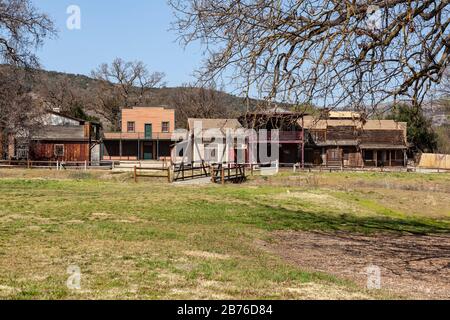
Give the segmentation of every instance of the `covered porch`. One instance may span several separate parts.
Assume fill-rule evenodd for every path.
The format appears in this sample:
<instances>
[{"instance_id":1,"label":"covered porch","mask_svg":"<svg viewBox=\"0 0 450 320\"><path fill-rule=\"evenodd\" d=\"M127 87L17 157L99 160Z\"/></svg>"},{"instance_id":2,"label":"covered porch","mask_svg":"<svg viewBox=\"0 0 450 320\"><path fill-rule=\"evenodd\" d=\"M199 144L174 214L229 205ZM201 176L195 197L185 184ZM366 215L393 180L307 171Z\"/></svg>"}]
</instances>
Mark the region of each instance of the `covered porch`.
<instances>
[{"instance_id":1,"label":"covered porch","mask_svg":"<svg viewBox=\"0 0 450 320\"><path fill-rule=\"evenodd\" d=\"M404 167L407 165L407 161L406 148L402 146L394 147L396 146L373 146L361 145L361 150L363 159L363 163L364 167Z\"/></svg>"},{"instance_id":2,"label":"covered porch","mask_svg":"<svg viewBox=\"0 0 450 320\"><path fill-rule=\"evenodd\" d=\"M102 145L101 156L102 160L121 161L155 160L161 160L170 156L170 147L172 143L170 133L158 134L154 134L150 137L143 134L136 133L134 134L110 133L105 133Z\"/></svg>"}]
</instances>

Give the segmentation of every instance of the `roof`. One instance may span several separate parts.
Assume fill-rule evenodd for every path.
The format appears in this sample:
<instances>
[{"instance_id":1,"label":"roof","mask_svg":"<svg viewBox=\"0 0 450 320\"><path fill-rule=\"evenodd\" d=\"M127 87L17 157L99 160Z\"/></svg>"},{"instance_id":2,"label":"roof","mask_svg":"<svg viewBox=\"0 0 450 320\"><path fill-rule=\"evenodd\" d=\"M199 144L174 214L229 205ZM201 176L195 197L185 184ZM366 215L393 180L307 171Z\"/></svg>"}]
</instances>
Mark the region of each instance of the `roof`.
<instances>
[{"instance_id":1,"label":"roof","mask_svg":"<svg viewBox=\"0 0 450 320\"><path fill-rule=\"evenodd\" d=\"M176 109L165 106L134 106L130 108L125 108L121 110L125 110L148 109L159 109L170 110L174 110Z\"/></svg>"},{"instance_id":2,"label":"roof","mask_svg":"<svg viewBox=\"0 0 450 320\"><path fill-rule=\"evenodd\" d=\"M69 115L64 114L60 112L58 112L51 110L47 110L47 113L53 114L61 117L69 119L75 121L79 122L80 124L81 125L85 123L89 123L97 125L100 125L100 123L95 121L91 121L74 117Z\"/></svg>"},{"instance_id":3,"label":"roof","mask_svg":"<svg viewBox=\"0 0 450 320\"><path fill-rule=\"evenodd\" d=\"M315 129L320 130L320 129L324 130L329 126L357 126L355 127L361 126L361 121L357 120L343 119L334 119L322 120L315 118L312 116L305 116L304 119L304 127L307 129ZM299 124L301 125L302 124L301 120L299 120Z\"/></svg>"},{"instance_id":4,"label":"roof","mask_svg":"<svg viewBox=\"0 0 450 320\"><path fill-rule=\"evenodd\" d=\"M329 111L328 116L331 120L332 117L333 119L340 118L353 119L357 119L361 118L361 114L356 112L350 111Z\"/></svg>"},{"instance_id":5,"label":"roof","mask_svg":"<svg viewBox=\"0 0 450 320\"><path fill-rule=\"evenodd\" d=\"M361 144L358 146L362 149L380 149L403 150L408 148L404 145L385 144L372 144L368 143L370 144Z\"/></svg>"},{"instance_id":6,"label":"roof","mask_svg":"<svg viewBox=\"0 0 450 320\"><path fill-rule=\"evenodd\" d=\"M243 128L239 121L236 119L205 119L193 118L189 118L188 121L189 129L193 131L194 125L195 123L199 122L202 124L202 128L203 130L212 129L238 129Z\"/></svg>"},{"instance_id":7,"label":"roof","mask_svg":"<svg viewBox=\"0 0 450 320\"><path fill-rule=\"evenodd\" d=\"M84 126L43 126L32 136L32 140L42 140L65 141L85 141L89 140L85 136Z\"/></svg>"},{"instance_id":8,"label":"roof","mask_svg":"<svg viewBox=\"0 0 450 320\"><path fill-rule=\"evenodd\" d=\"M311 129L324 130L328 127L341 126L356 126L357 128L361 128L365 130L402 130L406 131L407 126L407 122L397 122L393 120L368 120L364 123L359 119L318 119L311 116L305 116L304 121L304 127L307 129ZM301 120L299 120L299 124L301 124Z\"/></svg>"},{"instance_id":9,"label":"roof","mask_svg":"<svg viewBox=\"0 0 450 320\"><path fill-rule=\"evenodd\" d=\"M352 140L329 140L322 142L317 142L316 145L320 147L323 146L357 146L358 144L358 140L354 139Z\"/></svg>"},{"instance_id":10,"label":"roof","mask_svg":"<svg viewBox=\"0 0 450 320\"><path fill-rule=\"evenodd\" d=\"M406 122L397 122L393 120L367 120L367 122L363 126L365 130L406 130L407 124Z\"/></svg>"}]
</instances>

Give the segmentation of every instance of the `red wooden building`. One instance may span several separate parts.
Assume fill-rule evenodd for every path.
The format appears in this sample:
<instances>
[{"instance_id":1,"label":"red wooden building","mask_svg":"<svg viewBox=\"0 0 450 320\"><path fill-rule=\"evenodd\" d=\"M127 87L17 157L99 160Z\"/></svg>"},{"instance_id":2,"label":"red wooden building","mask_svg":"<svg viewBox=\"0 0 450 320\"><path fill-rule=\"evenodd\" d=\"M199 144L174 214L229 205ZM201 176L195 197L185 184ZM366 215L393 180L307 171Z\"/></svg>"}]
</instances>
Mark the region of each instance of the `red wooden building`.
<instances>
[{"instance_id":1,"label":"red wooden building","mask_svg":"<svg viewBox=\"0 0 450 320\"><path fill-rule=\"evenodd\" d=\"M22 135L9 136L7 157L9 159L38 161L89 162L95 163L100 161L100 124L94 122L90 122L65 115L55 111L48 111L36 121L39 121L39 126L32 132Z\"/></svg>"}]
</instances>

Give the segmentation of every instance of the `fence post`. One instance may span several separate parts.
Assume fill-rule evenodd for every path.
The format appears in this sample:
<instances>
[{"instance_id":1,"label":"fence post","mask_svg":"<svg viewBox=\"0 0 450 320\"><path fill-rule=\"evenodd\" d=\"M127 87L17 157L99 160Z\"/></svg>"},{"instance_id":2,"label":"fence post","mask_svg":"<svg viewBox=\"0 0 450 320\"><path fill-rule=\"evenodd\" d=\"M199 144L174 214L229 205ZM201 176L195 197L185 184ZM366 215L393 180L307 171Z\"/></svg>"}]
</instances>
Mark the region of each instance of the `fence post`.
<instances>
[{"instance_id":1,"label":"fence post","mask_svg":"<svg viewBox=\"0 0 450 320\"><path fill-rule=\"evenodd\" d=\"M135 164L134 169L134 182L137 183L137 168Z\"/></svg>"},{"instance_id":2,"label":"fence post","mask_svg":"<svg viewBox=\"0 0 450 320\"><path fill-rule=\"evenodd\" d=\"M254 176L254 165L255 164L251 163L251 176Z\"/></svg>"},{"instance_id":3,"label":"fence post","mask_svg":"<svg viewBox=\"0 0 450 320\"><path fill-rule=\"evenodd\" d=\"M57 160L56 165L56 170L59 171L59 160Z\"/></svg>"},{"instance_id":4,"label":"fence post","mask_svg":"<svg viewBox=\"0 0 450 320\"><path fill-rule=\"evenodd\" d=\"M30 161L31 160L27 159L27 168L30 169Z\"/></svg>"},{"instance_id":5,"label":"fence post","mask_svg":"<svg viewBox=\"0 0 450 320\"><path fill-rule=\"evenodd\" d=\"M87 160L85 160L84 165L84 171L87 171Z\"/></svg>"},{"instance_id":6,"label":"fence post","mask_svg":"<svg viewBox=\"0 0 450 320\"><path fill-rule=\"evenodd\" d=\"M225 183L225 172L223 164L222 163L221 170L221 184L224 185Z\"/></svg>"}]
</instances>

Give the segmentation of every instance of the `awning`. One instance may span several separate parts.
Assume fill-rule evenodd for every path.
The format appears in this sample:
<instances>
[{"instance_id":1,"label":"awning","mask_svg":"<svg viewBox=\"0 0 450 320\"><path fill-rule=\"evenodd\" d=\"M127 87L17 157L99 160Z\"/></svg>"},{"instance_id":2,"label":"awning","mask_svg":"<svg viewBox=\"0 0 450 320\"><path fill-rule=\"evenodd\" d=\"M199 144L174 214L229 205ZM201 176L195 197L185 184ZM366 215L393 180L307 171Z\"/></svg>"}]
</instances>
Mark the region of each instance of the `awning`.
<instances>
[{"instance_id":1,"label":"awning","mask_svg":"<svg viewBox=\"0 0 450 320\"><path fill-rule=\"evenodd\" d=\"M362 144L358 147L360 147L360 149L369 149L378 150L382 149L391 150L404 150L408 148L404 145L400 145L384 144Z\"/></svg>"},{"instance_id":2,"label":"awning","mask_svg":"<svg viewBox=\"0 0 450 320\"><path fill-rule=\"evenodd\" d=\"M316 145L321 147L330 146L356 146L358 145L358 141L356 140L336 140L334 141L328 140L324 142L316 142Z\"/></svg>"}]
</instances>

